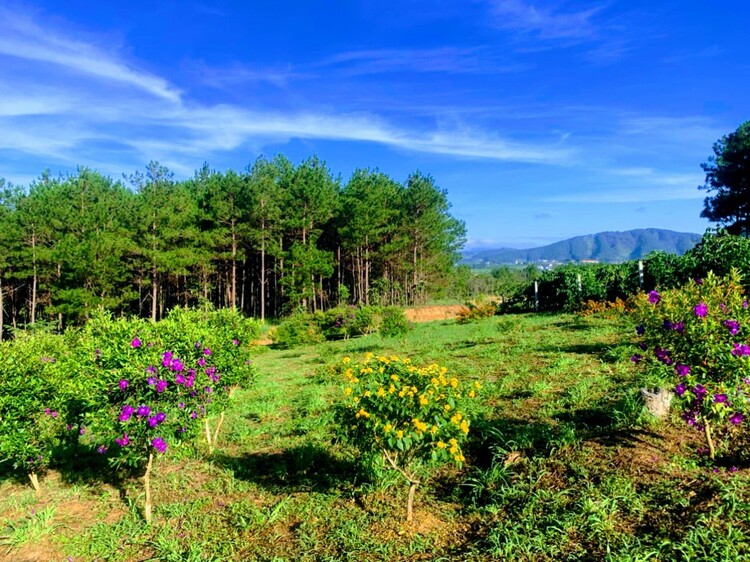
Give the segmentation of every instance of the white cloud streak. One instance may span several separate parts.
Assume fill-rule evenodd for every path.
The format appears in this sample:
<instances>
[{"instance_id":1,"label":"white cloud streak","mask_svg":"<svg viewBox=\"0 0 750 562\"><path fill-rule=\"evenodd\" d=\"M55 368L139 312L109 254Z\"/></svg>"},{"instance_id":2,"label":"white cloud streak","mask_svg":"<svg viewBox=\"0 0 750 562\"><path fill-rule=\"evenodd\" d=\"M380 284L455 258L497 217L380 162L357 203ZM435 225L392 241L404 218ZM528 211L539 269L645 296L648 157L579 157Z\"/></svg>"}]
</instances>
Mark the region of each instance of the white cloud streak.
<instances>
[{"instance_id":1,"label":"white cloud streak","mask_svg":"<svg viewBox=\"0 0 750 562\"><path fill-rule=\"evenodd\" d=\"M165 80L148 72L140 70L112 56L112 54L90 44L65 38L51 29L42 27L23 14L4 8L0 9L0 54L25 60L62 67L79 74L85 74L106 81L114 81L140 90L175 103L180 102L180 93Z\"/></svg>"},{"instance_id":2,"label":"white cloud streak","mask_svg":"<svg viewBox=\"0 0 750 562\"><path fill-rule=\"evenodd\" d=\"M590 38L596 36L596 29L592 22L592 18L601 11L599 7L586 10L566 12L538 7L523 0L493 0L491 4L491 10L497 27L519 31L532 34L542 39L557 39L578 40Z\"/></svg>"}]
</instances>

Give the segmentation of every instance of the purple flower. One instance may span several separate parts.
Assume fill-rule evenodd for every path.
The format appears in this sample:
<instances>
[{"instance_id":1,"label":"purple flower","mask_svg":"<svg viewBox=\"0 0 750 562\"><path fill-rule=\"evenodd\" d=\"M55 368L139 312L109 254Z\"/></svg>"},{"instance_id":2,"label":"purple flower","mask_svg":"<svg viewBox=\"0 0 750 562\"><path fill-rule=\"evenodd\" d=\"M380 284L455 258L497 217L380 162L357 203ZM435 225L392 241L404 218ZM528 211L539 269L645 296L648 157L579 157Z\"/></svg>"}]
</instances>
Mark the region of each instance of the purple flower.
<instances>
[{"instance_id":1,"label":"purple flower","mask_svg":"<svg viewBox=\"0 0 750 562\"><path fill-rule=\"evenodd\" d=\"M729 319L723 322L724 326L729 329L731 335L736 335L740 329L740 325L738 321Z\"/></svg>"},{"instance_id":2,"label":"purple flower","mask_svg":"<svg viewBox=\"0 0 750 562\"><path fill-rule=\"evenodd\" d=\"M86 429L85 427L81 427L79 430L79 434L81 435L85 435L86 431Z\"/></svg>"},{"instance_id":3,"label":"purple flower","mask_svg":"<svg viewBox=\"0 0 750 562\"><path fill-rule=\"evenodd\" d=\"M686 383L682 382L677 385L674 389L675 394L680 397L684 395L687 389Z\"/></svg>"},{"instance_id":4,"label":"purple flower","mask_svg":"<svg viewBox=\"0 0 750 562\"><path fill-rule=\"evenodd\" d=\"M115 439L115 441L120 447L124 447L128 445L130 441L129 437L126 432L121 438Z\"/></svg>"},{"instance_id":5,"label":"purple flower","mask_svg":"<svg viewBox=\"0 0 750 562\"><path fill-rule=\"evenodd\" d=\"M206 364L205 358L201 357L197 362L199 366L204 367Z\"/></svg>"},{"instance_id":6,"label":"purple flower","mask_svg":"<svg viewBox=\"0 0 750 562\"><path fill-rule=\"evenodd\" d=\"M198 415L194 410L190 415L191 419L195 419L199 416Z\"/></svg>"},{"instance_id":7,"label":"purple flower","mask_svg":"<svg viewBox=\"0 0 750 562\"><path fill-rule=\"evenodd\" d=\"M203 354L206 356L210 356L212 353L210 349L206 348L204 349L203 350Z\"/></svg>"},{"instance_id":8,"label":"purple flower","mask_svg":"<svg viewBox=\"0 0 750 562\"><path fill-rule=\"evenodd\" d=\"M166 351L163 355L163 359L162 364L164 367L168 367L170 364L173 358L174 354L170 351Z\"/></svg>"},{"instance_id":9,"label":"purple flower","mask_svg":"<svg viewBox=\"0 0 750 562\"><path fill-rule=\"evenodd\" d=\"M140 339L137 337L136 337L132 340L131 345L132 348L137 348L141 347L142 343Z\"/></svg>"},{"instance_id":10,"label":"purple flower","mask_svg":"<svg viewBox=\"0 0 750 562\"><path fill-rule=\"evenodd\" d=\"M707 394L707 390L704 386L700 384L696 384L691 390L691 391L695 396L697 401L701 401L706 394Z\"/></svg>"},{"instance_id":11,"label":"purple flower","mask_svg":"<svg viewBox=\"0 0 750 562\"><path fill-rule=\"evenodd\" d=\"M186 381L186 379L184 375L180 373L177 373L175 376L175 383L179 385L184 384Z\"/></svg>"},{"instance_id":12,"label":"purple flower","mask_svg":"<svg viewBox=\"0 0 750 562\"><path fill-rule=\"evenodd\" d=\"M240 344L239 340L235 339L232 340L233 345L237 346L241 345Z\"/></svg>"},{"instance_id":13,"label":"purple flower","mask_svg":"<svg viewBox=\"0 0 750 562\"><path fill-rule=\"evenodd\" d=\"M160 379L156 382L155 389L157 393L161 393L165 390L166 390L168 383L164 380Z\"/></svg>"},{"instance_id":14,"label":"purple flower","mask_svg":"<svg viewBox=\"0 0 750 562\"><path fill-rule=\"evenodd\" d=\"M160 423L164 422L166 418L166 414L163 412L158 412L155 417L158 423Z\"/></svg>"},{"instance_id":15,"label":"purple flower","mask_svg":"<svg viewBox=\"0 0 750 562\"><path fill-rule=\"evenodd\" d=\"M644 351L646 351L648 348L647 344L644 342L640 342L639 344L639 348Z\"/></svg>"},{"instance_id":16,"label":"purple flower","mask_svg":"<svg viewBox=\"0 0 750 562\"><path fill-rule=\"evenodd\" d=\"M672 329L674 325L669 319L665 319L662 325L663 329L667 330L671 330Z\"/></svg>"},{"instance_id":17,"label":"purple flower","mask_svg":"<svg viewBox=\"0 0 750 562\"><path fill-rule=\"evenodd\" d=\"M744 415L742 413L736 412L729 416L729 420L731 424L736 425L737 425L741 424L744 419Z\"/></svg>"},{"instance_id":18,"label":"purple flower","mask_svg":"<svg viewBox=\"0 0 750 562\"><path fill-rule=\"evenodd\" d=\"M694 307L695 315L697 317L702 318L706 317L708 311L708 307L705 303L701 302L699 304Z\"/></svg>"},{"instance_id":19,"label":"purple flower","mask_svg":"<svg viewBox=\"0 0 750 562\"><path fill-rule=\"evenodd\" d=\"M703 282L702 278L695 278L694 281L697 285L702 285L703 283Z\"/></svg>"},{"instance_id":20,"label":"purple flower","mask_svg":"<svg viewBox=\"0 0 750 562\"><path fill-rule=\"evenodd\" d=\"M637 335L641 336L644 335L645 331L645 328L643 324L636 326L635 330Z\"/></svg>"},{"instance_id":21,"label":"purple flower","mask_svg":"<svg viewBox=\"0 0 750 562\"><path fill-rule=\"evenodd\" d=\"M152 386L156 384L157 380L155 377L149 377L147 380L148 385Z\"/></svg>"},{"instance_id":22,"label":"purple flower","mask_svg":"<svg viewBox=\"0 0 750 562\"><path fill-rule=\"evenodd\" d=\"M210 394L214 391L213 390L210 386L206 386L204 390L206 394Z\"/></svg>"},{"instance_id":23,"label":"purple flower","mask_svg":"<svg viewBox=\"0 0 750 562\"><path fill-rule=\"evenodd\" d=\"M732 355L738 356L743 356L750 355L750 347L744 344L734 343L733 345L734 347L732 351L731 350Z\"/></svg>"},{"instance_id":24,"label":"purple flower","mask_svg":"<svg viewBox=\"0 0 750 562\"><path fill-rule=\"evenodd\" d=\"M106 453L108 449L106 446L102 445L99 445L96 449L99 454L106 454Z\"/></svg>"},{"instance_id":25,"label":"purple flower","mask_svg":"<svg viewBox=\"0 0 750 562\"><path fill-rule=\"evenodd\" d=\"M630 357L630 359L631 361L636 364L640 363L640 361L644 358L639 354L637 353Z\"/></svg>"},{"instance_id":26,"label":"purple flower","mask_svg":"<svg viewBox=\"0 0 750 562\"><path fill-rule=\"evenodd\" d=\"M124 422L129 420L135 410L135 408L129 405L124 405L122 409L121 413L119 417L119 421Z\"/></svg>"},{"instance_id":27,"label":"purple flower","mask_svg":"<svg viewBox=\"0 0 750 562\"><path fill-rule=\"evenodd\" d=\"M154 417L149 417L147 421L148 425L152 428L156 427L159 423L159 422L156 417L157 416L152 416Z\"/></svg>"},{"instance_id":28,"label":"purple flower","mask_svg":"<svg viewBox=\"0 0 750 562\"><path fill-rule=\"evenodd\" d=\"M202 346L200 342L196 342L195 344L195 348L197 349L201 349L202 347Z\"/></svg>"},{"instance_id":29,"label":"purple flower","mask_svg":"<svg viewBox=\"0 0 750 562\"><path fill-rule=\"evenodd\" d=\"M739 469L735 466L733 466L728 469L728 471L731 473L736 473L738 470Z\"/></svg>"},{"instance_id":30,"label":"purple flower","mask_svg":"<svg viewBox=\"0 0 750 562\"><path fill-rule=\"evenodd\" d=\"M683 377L687 376L690 372L690 367L686 365L682 364L679 364L675 366L675 370L677 374L681 377Z\"/></svg>"},{"instance_id":31,"label":"purple flower","mask_svg":"<svg viewBox=\"0 0 750 562\"><path fill-rule=\"evenodd\" d=\"M66 424L66 430L68 431L72 431L74 427L72 424Z\"/></svg>"},{"instance_id":32,"label":"purple flower","mask_svg":"<svg viewBox=\"0 0 750 562\"><path fill-rule=\"evenodd\" d=\"M118 385L121 390L126 390L129 384L129 383L127 380L123 379L121 379L118 384Z\"/></svg>"},{"instance_id":33,"label":"purple flower","mask_svg":"<svg viewBox=\"0 0 750 562\"><path fill-rule=\"evenodd\" d=\"M165 441L160 437L156 437L151 440L152 445L159 453L163 453L167 450L167 445Z\"/></svg>"},{"instance_id":34,"label":"purple flower","mask_svg":"<svg viewBox=\"0 0 750 562\"><path fill-rule=\"evenodd\" d=\"M652 304L657 304L660 302L661 298L660 294L657 291L653 290L648 294L649 302Z\"/></svg>"},{"instance_id":35,"label":"purple flower","mask_svg":"<svg viewBox=\"0 0 750 562\"><path fill-rule=\"evenodd\" d=\"M669 357L669 352L668 350L657 347L654 352L658 360L664 364L668 366L672 365L674 361Z\"/></svg>"},{"instance_id":36,"label":"purple flower","mask_svg":"<svg viewBox=\"0 0 750 562\"><path fill-rule=\"evenodd\" d=\"M180 402L178 405L179 410L180 409L184 409L185 408L185 404L184 402Z\"/></svg>"},{"instance_id":37,"label":"purple flower","mask_svg":"<svg viewBox=\"0 0 750 562\"><path fill-rule=\"evenodd\" d=\"M136 413L139 417L145 417L149 415L151 410L149 409L151 408L145 405L140 405L137 410Z\"/></svg>"},{"instance_id":38,"label":"purple flower","mask_svg":"<svg viewBox=\"0 0 750 562\"><path fill-rule=\"evenodd\" d=\"M157 372L157 370L155 366L151 365L146 369L146 372L152 375L156 374Z\"/></svg>"},{"instance_id":39,"label":"purple flower","mask_svg":"<svg viewBox=\"0 0 750 562\"><path fill-rule=\"evenodd\" d=\"M726 310L727 308L725 303L720 303L720 305L719 306L722 311L722 312L726 312Z\"/></svg>"},{"instance_id":40,"label":"purple flower","mask_svg":"<svg viewBox=\"0 0 750 562\"><path fill-rule=\"evenodd\" d=\"M722 394L716 393L718 394L714 394L713 402L717 403L726 403L728 398L726 394Z\"/></svg>"},{"instance_id":41,"label":"purple flower","mask_svg":"<svg viewBox=\"0 0 750 562\"><path fill-rule=\"evenodd\" d=\"M679 333L683 333L685 329L685 325L683 321L679 321L675 323L674 322L672 329L677 332Z\"/></svg>"},{"instance_id":42,"label":"purple flower","mask_svg":"<svg viewBox=\"0 0 750 562\"><path fill-rule=\"evenodd\" d=\"M742 307L744 308L748 308L748 302L746 298L744 301L743 299Z\"/></svg>"}]
</instances>

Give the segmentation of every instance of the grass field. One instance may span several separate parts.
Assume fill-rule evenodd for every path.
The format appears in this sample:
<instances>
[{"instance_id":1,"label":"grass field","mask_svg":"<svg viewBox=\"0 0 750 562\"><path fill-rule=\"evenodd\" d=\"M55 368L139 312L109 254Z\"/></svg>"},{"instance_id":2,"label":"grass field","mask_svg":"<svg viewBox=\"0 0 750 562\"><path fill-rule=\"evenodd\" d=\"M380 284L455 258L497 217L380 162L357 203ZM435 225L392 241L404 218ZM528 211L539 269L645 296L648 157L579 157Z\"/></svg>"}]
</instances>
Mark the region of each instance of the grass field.
<instances>
[{"instance_id":1,"label":"grass field","mask_svg":"<svg viewBox=\"0 0 750 562\"><path fill-rule=\"evenodd\" d=\"M152 481L156 514L150 527L142 521L139 480L114 481L98 457L83 455L43 478L44 494L38 501L25 481L0 476L0 560L15 561L162 560L166 561L487 560L750 560L750 493L746 468L712 467L697 459L698 437L688 433L677 415L669 422L655 424L642 414L631 364L630 327L626 321L568 315L523 315L492 318L461 326L452 321L419 324L404 340L386 340L373 336L289 350L259 349L255 360L260 374L255 387L237 392L218 448L211 456L199 445L179 450L157 464ZM464 468L439 468L417 495L414 523L404 522L406 489L402 480L335 439L331 405L342 393L324 367L348 355L355 359L367 353L408 355L414 363L441 363L457 376L484 383L474 415Z\"/></svg>"}]
</instances>

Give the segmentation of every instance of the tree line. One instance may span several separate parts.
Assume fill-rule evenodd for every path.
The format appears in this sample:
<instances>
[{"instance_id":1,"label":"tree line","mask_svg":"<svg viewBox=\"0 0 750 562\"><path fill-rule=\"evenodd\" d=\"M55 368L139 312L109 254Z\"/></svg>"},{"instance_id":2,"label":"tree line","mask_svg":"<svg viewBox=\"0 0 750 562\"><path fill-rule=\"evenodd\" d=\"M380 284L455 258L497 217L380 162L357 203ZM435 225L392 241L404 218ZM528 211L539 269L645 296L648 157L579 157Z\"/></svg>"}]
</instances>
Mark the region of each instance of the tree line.
<instances>
[{"instance_id":1,"label":"tree line","mask_svg":"<svg viewBox=\"0 0 750 562\"><path fill-rule=\"evenodd\" d=\"M438 187L432 177L415 171L401 184L379 170L357 169L345 184L315 156L296 165L280 154L273 159L259 158L243 172L211 170L206 164L189 179L178 182L171 171L154 161L145 170L117 181L94 170L80 167L76 173L52 177L47 171L25 189L0 180L0 327L48 322L58 326L84 321L99 306L116 313L159 319L173 306L209 303L218 308L233 308L262 319L298 310L316 311L340 304L410 304L423 302L448 287L465 235L465 224L451 216L446 191Z\"/></svg>"}]
</instances>

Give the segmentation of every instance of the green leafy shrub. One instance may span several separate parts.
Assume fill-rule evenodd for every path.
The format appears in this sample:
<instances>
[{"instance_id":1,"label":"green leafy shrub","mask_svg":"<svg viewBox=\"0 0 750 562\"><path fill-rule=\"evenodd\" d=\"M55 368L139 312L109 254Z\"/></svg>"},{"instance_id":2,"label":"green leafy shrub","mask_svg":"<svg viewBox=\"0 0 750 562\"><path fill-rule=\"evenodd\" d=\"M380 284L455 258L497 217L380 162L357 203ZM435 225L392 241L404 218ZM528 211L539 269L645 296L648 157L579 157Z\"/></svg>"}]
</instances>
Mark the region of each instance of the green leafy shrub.
<instances>
[{"instance_id":1,"label":"green leafy shrub","mask_svg":"<svg viewBox=\"0 0 750 562\"><path fill-rule=\"evenodd\" d=\"M343 380L342 400L336 407L337 430L364 453L377 453L381 455L387 467L400 473L409 482L409 493L407 505L407 521L412 519L414 494L423 477L420 473L428 469L418 466L418 461L451 462L460 465L465 461L462 449L471 424L467 416L468 401L475 396L476 390L449 373L447 369L434 364L424 367L413 366L408 358L402 359L397 356L374 358L370 352L362 362L352 363L347 356L333 371Z\"/></svg>"},{"instance_id":2,"label":"green leafy shrub","mask_svg":"<svg viewBox=\"0 0 750 562\"><path fill-rule=\"evenodd\" d=\"M273 341L278 347L286 349L301 345L315 344L324 341L324 336L319 325L315 320L312 315L304 313L297 313L287 318L278 326L272 334Z\"/></svg>"},{"instance_id":3,"label":"green leafy shrub","mask_svg":"<svg viewBox=\"0 0 750 562\"><path fill-rule=\"evenodd\" d=\"M396 307L384 307L382 310L382 319L378 330L381 336L387 338L391 337L394 338L405 336L412 329L411 325L404 315L403 309Z\"/></svg>"},{"instance_id":4,"label":"green leafy shrub","mask_svg":"<svg viewBox=\"0 0 750 562\"><path fill-rule=\"evenodd\" d=\"M38 476L43 474L52 461L53 451L60 442L63 432L66 405L64 388L65 374L61 370L58 361L66 351L61 338L42 332L35 334L17 334L16 340L0 344L0 354L3 358L3 365L0 371L0 460L10 460L14 469L26 472L37 494L41 492Z\"/></svg>"}]
</instances>

